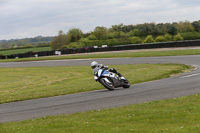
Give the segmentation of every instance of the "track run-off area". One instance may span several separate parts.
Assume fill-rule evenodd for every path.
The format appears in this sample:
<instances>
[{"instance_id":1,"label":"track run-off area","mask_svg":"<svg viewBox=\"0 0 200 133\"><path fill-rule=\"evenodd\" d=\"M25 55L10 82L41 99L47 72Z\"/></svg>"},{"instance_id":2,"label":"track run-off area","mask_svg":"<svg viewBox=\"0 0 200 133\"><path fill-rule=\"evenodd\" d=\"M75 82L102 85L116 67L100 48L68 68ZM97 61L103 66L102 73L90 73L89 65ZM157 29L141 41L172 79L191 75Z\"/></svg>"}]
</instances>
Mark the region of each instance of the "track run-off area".
<instances>
[{"instance_id":1,"label":"track run-off area","mask_svg":"<svg viewBox=\"0 0 200 133\"><path fill-rule=\"evenodd\" d=\"M21 67L56 66L88 66L94 60L98 62L106 65L127 64L145 64L170 63L174 63L192 65L196 68L194 71L184 73L184 74L168 78L139 84L133 85L128 89L119 88L114 91L109 91L106 89L102 90L79 93L59 96L53 97L36 99L10 103L0 104L0 122L18 121L27 119L31 119L46 116L58 115L63 114L69 114L86 111L107 108L111 108L128 105L142 103L156 100L160 100L173 98L185 96L200 93L200 68L199 70L200 62L200 55L190 55L186 56L176 56L154 57L130 58L123 58L103 59L84 59L66 60L44 61L18 62L0 63L0 67ZM91 72L91 76L93 76L92 71Z\"/></svg>"}]
</instances>

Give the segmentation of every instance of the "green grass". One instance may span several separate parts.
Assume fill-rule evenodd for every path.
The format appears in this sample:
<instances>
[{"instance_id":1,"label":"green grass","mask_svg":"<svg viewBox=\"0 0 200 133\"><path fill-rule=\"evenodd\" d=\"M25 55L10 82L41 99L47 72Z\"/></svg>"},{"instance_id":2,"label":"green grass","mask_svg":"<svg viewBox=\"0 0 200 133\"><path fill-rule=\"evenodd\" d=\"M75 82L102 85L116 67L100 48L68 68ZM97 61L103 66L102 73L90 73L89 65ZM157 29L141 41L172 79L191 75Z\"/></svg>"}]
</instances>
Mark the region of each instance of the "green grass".
<instances>
[{"instance_id":1,"label":"green grass","mask_svg":"<svg viewBox=\"0 0 200 133\"><path fill-rule=\"evenodd\" d=\"M86 112L73 114L69 115L55 116L44 117L36 119L31 120L27 120L19 122L14 122L4 123L0 124L0 132L3 133L66 133L200 133L200 112L199 114L200 107L200 94L195 95L167 100L159 101L155 101L146 103L127 106L110 109L97 110Z\"/></svg>"},{"instance_id":2,"label":"green grass","mask_svg":"<svg viewBox=\"0 0 200 133\"><path fill-rule=\"evenodd\" d=\"M130 52L112 53L94 54L90 54L78 55L74 54L63 56L44 57L32 58L10 59L4 60L0 60L0 62L5 62L22 61L30 61L47 60L54 60L71 59L81 59L98 58L127 58L142 57L146 57L163 56L172 56L189 55L196 55L200 54L200 49L191 49L189 50L176 50L158 51L153 51L135 52Z\"/></svg>"},{"instance_id":3,"label":"green grass","mask_svg":"<svg viewBox=\"0 0 200 133\"><path fill-rule=\"evenodd\" d=\"M93 79L92 70L89 66L70 66L66 67L44 67L10 68L1 68L0 71L1 75L0 82L0 103L4 103L8 102L25 100L29 99L33 99L67 94L95 90L104 89L104 87ZM182 72L186 70L190 69L190 67L185 65L173 64L141 64L137 65L117 65L109 66L115 68L121 73L128 79L130 80L131 84L135 84L154 80L168 77L173 74Z\"/></svg>"},{"instance_id":4,"label":"green grass","mask_svg":"<svg viewBox=\"0 0 200 133\"><path fill-rule=\"evenodd\" d=\"M0 54L7 55L15 54L19 53L23 53L31 51L37 51L35 52L42 51L48 51L52 49L49 47L39 47L37 48L31 48L17 49L10 50L0 51Z\"/></svg>"}]
</instances>

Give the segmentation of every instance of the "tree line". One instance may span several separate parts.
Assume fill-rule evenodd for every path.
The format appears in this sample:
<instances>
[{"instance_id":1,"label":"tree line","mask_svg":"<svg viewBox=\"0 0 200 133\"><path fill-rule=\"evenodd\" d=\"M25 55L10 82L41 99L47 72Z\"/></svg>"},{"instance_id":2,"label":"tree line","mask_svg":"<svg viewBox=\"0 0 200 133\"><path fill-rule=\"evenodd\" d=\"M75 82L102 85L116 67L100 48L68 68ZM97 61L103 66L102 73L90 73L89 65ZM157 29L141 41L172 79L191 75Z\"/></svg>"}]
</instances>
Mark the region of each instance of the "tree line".
<instances>
[{"instance_id":1,"label":"tree line","mask_svg":"<svg viewBox=\"0 0 200 133\"><path fill-rule=\"evenodd\" d=\"M52 49L73 48L83 47L94 46L99 46L106 45L110 46L128 44L135 44L150 43L157 42L178 41L183 40L200 39L200 20L192 22L187 21L183 21L171 23L148 23L133 25L123 25L125 24L114 25L109 28L108 28L101 26L97 26L92 32L88 33L83 33L81 29L77 28L70 29L67 33L65 33L61 30L52 42L52 46L51 44Z\"/></svg>"},{"instance_id":2,"label":"tree line","mask_svg":"<svg viewBox=\"0 0 200 133\"><path fill-rule=\"evenodd\" d=\"M123 25L125 24L114 25L109 28L108 28L101 26L97 26L92 32L88 33L83 33L81 29L77 28L70 29L67 33L65 33L61 30L52 42L52 46L51 44L52 49L73 48L95 46L107 45L110 46L128 44L135 44L150 43L157 42L178 41L183 40L200 39L200 20L192 22L187 21L183 21L171 23L148 23L133 25Z\"/></svg>"}]
</instances>

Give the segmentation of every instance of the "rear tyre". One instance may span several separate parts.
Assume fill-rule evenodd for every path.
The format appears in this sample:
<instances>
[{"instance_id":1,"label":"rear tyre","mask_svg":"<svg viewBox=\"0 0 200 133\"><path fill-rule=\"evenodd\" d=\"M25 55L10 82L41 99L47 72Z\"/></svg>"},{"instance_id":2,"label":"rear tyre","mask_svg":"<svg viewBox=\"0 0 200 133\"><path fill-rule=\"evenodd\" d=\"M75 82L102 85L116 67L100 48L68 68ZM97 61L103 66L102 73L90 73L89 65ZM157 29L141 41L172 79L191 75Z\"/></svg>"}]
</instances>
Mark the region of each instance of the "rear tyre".
<instances>
[{"instance_id":1,"label":"rear tyre","mask_svg":"<svg viewBox=\"0 0 200 133\"><path fill-rule=\"evenodd\" d=\"M114 86L111 81L110 83L109 83L105 81L105 78L104 80L103 78L98 81L106 88L111 91L112 90L114 90Z\"/></svg>"},{"instance_id":2,"label":"rear tyre","mask_svg":"<svg viewBox=\"0 0 200 133\"><path fill-rule=\"evenodd\" d=\"M122 87L125 88L129 88L130 86L130 82L126 79L122 81L123 83Z\"/></svg>"}]
</instances>

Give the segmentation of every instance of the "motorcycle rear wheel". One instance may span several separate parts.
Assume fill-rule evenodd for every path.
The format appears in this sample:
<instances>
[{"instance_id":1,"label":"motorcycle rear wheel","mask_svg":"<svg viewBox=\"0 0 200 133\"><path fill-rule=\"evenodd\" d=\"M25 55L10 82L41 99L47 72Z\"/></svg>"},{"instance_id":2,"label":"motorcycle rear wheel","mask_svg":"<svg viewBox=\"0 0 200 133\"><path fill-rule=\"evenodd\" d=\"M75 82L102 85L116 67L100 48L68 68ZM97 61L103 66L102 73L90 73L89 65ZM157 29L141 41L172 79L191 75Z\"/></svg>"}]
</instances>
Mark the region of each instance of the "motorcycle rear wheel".
<instances>
[{"instance_id":1,"label":"motorcycle rear wheel","mask_svg":"<svg viewBox=\"0 0 200 133\"><path fill-rule=\"evenodd\" d=\"M104 79L100 79L99 81L103 86L109 90L114 90L114 85L111 83L106 82Z\"/></svg>"}]
</instances>

